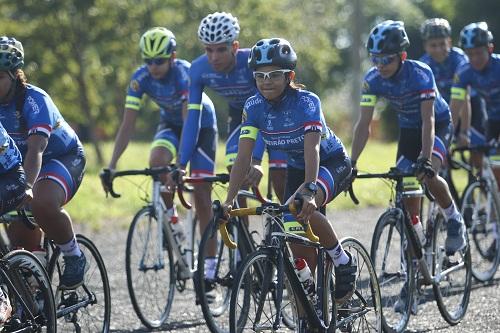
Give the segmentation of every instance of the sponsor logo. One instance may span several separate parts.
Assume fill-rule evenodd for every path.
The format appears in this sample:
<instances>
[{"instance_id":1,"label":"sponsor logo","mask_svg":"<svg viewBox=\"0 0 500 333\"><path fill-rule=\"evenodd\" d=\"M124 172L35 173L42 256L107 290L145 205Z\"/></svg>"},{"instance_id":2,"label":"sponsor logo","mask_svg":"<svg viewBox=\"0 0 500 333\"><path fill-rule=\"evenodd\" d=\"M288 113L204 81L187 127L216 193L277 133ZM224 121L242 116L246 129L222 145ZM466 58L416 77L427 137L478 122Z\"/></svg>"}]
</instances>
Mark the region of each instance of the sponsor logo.
<instances>
[{"instance_id":1,"label":"sponsor logo","mask_svg":"<svg viewBox=\"0 0 500 333\"><path fill-rule=\"evenodd\" d=\"M140 87L139 82L136 80L132 80L130 83L130 87L133 91L138 92Z\"/></svg>"}]
</instances>

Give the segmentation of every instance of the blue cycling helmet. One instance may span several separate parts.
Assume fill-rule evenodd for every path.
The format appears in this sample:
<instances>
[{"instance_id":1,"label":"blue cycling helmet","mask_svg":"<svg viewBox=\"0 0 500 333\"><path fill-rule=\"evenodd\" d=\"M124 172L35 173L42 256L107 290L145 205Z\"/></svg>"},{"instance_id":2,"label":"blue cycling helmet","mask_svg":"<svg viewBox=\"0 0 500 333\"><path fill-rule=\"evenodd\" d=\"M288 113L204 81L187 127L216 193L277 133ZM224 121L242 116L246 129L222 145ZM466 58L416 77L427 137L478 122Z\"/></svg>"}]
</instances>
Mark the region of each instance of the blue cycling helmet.
<instances>
[{"instance_id":1,"label":"blue cycling helmet","mask_svg":"<svg viewBox=\"0 0 500 333\"><path fill-rule=\"evenodd\" d=\"M281 38L272 38L270 39L260 39L252 48L249 56L248 63L249 67L254 70L259 66L272 65L291 70L295 69L297 61L297 55L288 41Z\"/></svg>"},{"instance_id":2,"label":"blue cycling helmet","mask_svg":"<svg viewBox=\"0 0 500 333\"><path fill-rule=\"evenodd\" d=\"M460 47L464 49L486 46L493 42L493 37L492 32L488 30L488 26L486 22L479 22L475 23L472 23L466 26L461 30L460 35Z\"/></svg>"},{"instance_id":3,"label":"blue cycling helmet","mask_svg":"<svg viewBox=\"0 0 500 333\"><path fill-rule=\"evenodd\" d=\"M12 37L2 36L0 39L0 70L5 71L14 71L18 69L23 67L24 63L24 51L21 42Z\"/></svg>"},{"instance_id":4,"label":"blue cycling helmet","mask_svg":"<svg viewBox=\"0 0 500 333\"><path fill-rule=\"evenodd\" d=\"M371 31L366 46L370 54L395 54L406 50L410 43L402 21L396 21L388 20L377 24Z\"/></svg>"}]
</instances>

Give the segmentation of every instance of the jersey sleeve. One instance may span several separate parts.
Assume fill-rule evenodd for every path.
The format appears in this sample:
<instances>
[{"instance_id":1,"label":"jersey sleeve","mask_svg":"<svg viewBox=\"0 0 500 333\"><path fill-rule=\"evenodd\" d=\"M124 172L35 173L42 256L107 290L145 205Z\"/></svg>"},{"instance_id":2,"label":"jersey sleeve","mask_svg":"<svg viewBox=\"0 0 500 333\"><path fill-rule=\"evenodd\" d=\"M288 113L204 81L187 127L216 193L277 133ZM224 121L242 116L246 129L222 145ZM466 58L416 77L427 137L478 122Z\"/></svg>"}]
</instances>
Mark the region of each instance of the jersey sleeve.
<instances>
[{"instance_id":1,"label":"jersey sleeve","mask_svg":"<svg viewBox=\"0 0 500 333\"><path fill-rule=\"evenodd\" d=\"M246 101L242 114L242 122L240 135L240 139L244 138L248 138L256 141L259 131L258 120L257 116L257 112L255 112L255 104L252 104L255 97L251 97Z\"/></svg>"},{"instance_id":2,"label":"jersey sleeve","mask_svg":"<svg viewBox=\"0 0 500 333\"><path fill-rule=\"evenodd\" d=\"M323 126L321 120L322 109L321 108L321 103L318 97L314 95L303 95L300 99L301 104L304 111L304 134L311 132L322 132Z\"/></svg>"},{"instance_id":3,"label":"jersey sleeve","mask_svg":"<svg viewBox=\"0 0 500 333\"><path fill-rule=\"evenodd\" d=\"M182 101L186 101L188 99L189 85L189 69L181 66L178 67L177 84L177 90L180 96Z\"/></svg>"},{"instance_id":4,"label":"jersey sleeve","mask_svg":"<svg viewBox=\"0 0 500 333\"><path fill-rule=\"evenodd\" d=\"M181 138L181 142L178 161L181 166L185 168L192 156L195 149L198 138L201 125L202 112L203 108L202 101L203 86L201 82L201 78L196 67L192 65L189 71L189 85L188 110L187 117L184 122Z\"/></svg>"},{"instance_id":5,"label":"jersey sleeve","mask_svg":"<svg viewBox=\"0 0 500 333\"><path fill-rule=\"evenodd\" d=\"M451 99L461 100L465 100L467 91L468 81L467 74L468 64L466 63L458 68L454 76L453 80L453 84L451 88Z\"/></svg>"},{"instance_id":6,"label":"jersey sleeve","mask_svg":"<svg viewBox=\"0 0 500 333\"><path fill-rule=\"evenodd\" d=\"M139 73L140 69L134 73L130 82L127 90L127 94L125 102L125 108L137 111L139 111L141 107L141 102L144 91L141 85L141 82L139 77Z\"/></svg>"},{"instance_id":7,"label":"jersey sleeve","mask_svg":"<svg viewBox=\"0 0 500 333\"><path fill-rule=\"evenodd\" d=\"M48 138L50 137L53 127L53 113L51 113L51 107L56 108L49 96L43 95L28 95L24 104L24 114L26 121L26 125L28 129L28 136L35 135L41 135Z\"/></svg>"},{"instance_id":8,"label":"jersey sleeve","mask_svg":"<svg viewBox=\"0 0 500 333\"><path fill-rule=\"evenodd\" d=\"M414 69L415 73L413 75L414 82L415 88L418 92L420 96L420 100L422 101L435 99L436 97L437 86L435 82L435 79L431 69L427 65L423 65L426 67L420 66L415 66Z\"/></svg>"},{"instance_id":9,"label":"jersey sleeve","mask_svg":"<svg viewBox=\"0 0 500 333\"><path fill-rule=\"evenodd\" d=\"M365 77L362 85L361 94L360 106L363 107L375 107L377 100L377 95L374 89L375 85L373 82L373 78L374 74L373 71L369 71Z\"/></svg>"}]
</instances>

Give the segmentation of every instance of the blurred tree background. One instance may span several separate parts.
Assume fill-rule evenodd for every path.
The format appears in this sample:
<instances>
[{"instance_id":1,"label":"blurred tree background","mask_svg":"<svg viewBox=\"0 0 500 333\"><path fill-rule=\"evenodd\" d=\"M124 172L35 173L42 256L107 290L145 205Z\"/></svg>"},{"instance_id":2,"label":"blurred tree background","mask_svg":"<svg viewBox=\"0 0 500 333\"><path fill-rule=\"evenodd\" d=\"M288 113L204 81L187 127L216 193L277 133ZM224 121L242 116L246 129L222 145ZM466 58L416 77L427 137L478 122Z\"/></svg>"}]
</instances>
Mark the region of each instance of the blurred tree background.
<instances>
[{"instance_id":1,"label":"blurred tree background","mask_svg":"<svg viewBox=\"0 0 500 333\"><path fill-rule=\"evenodd\" d=\"M363 72L369 68L364 43L372 26L385 19L404 20L412 43L409 52L410 58L418 58L423 53L419 33L419 25L428 17L446 17L452 25L455 42L462 27L469 22L487 21L494 35L500 38L500 1L496 0L312 0L308 1L298 0L148 0L0 0L2 35L13 36L22 41L26 53L25 70L30 82L41 87L50 94L67 120L77 129L81 138L94 144L97 158L102 161L99 145L103 140L113 139L121 119L127 85L135 68L141 64L138 48L139 36L151 26L164 26L173 31L178 40L178 57L192 61L204 51L197 39L197 27L203 17L214 11L227 11L238 17L241 25L240 45L250 48L258 39L277 36L289 39L299 55L298 79L322 98L324 111L331 126L343 139L348 140L351 134L352 120L357 118L359 91ZM136 138L150 140L156 124L158 112L142 112ZM217 108L220 134L224 136L226 107L221 100L214 98ZM146 102L145 111L155 110L156 106ZM378 130L381 139L385 130Z\"/></svg>"}]
</instances>

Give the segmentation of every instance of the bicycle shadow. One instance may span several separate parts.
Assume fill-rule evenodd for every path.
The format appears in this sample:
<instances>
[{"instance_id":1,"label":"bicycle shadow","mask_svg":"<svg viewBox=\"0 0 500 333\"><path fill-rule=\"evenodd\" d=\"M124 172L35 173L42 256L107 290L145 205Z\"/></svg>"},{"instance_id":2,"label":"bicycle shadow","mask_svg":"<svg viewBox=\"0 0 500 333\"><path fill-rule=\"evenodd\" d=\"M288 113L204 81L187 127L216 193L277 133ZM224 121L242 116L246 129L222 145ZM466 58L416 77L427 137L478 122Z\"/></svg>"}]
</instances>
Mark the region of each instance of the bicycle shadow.
<instances>
[{"instance_id":1,"label":"bicycle shadow","mask_svg":"<svg viewBox=\"0 0 500 333\"><path fill-rule=\"evenodd\" d=\"M202 319L198 319L193 321L176 321L168 323L157 329L152 330L144 327L142 328L128 330L126 329L112 329L108 332L113 333L132 333L155 332L168 332L176 330L183 331L187 329L205 325L205 321Z\"/></svg>"}]
</instances>

